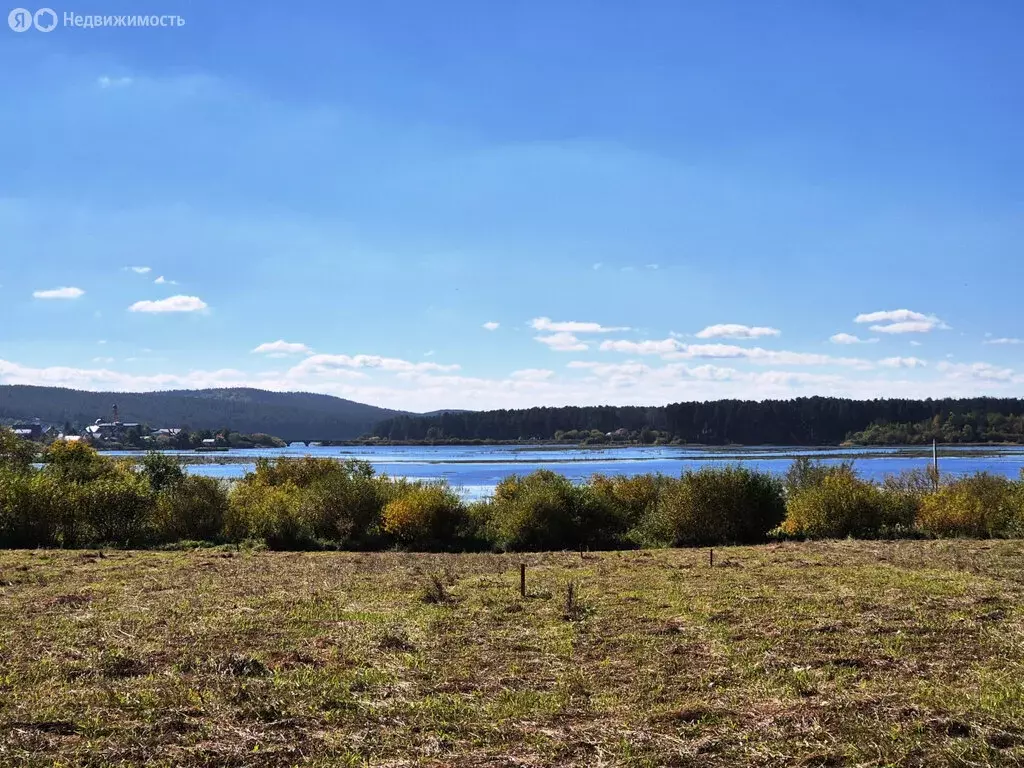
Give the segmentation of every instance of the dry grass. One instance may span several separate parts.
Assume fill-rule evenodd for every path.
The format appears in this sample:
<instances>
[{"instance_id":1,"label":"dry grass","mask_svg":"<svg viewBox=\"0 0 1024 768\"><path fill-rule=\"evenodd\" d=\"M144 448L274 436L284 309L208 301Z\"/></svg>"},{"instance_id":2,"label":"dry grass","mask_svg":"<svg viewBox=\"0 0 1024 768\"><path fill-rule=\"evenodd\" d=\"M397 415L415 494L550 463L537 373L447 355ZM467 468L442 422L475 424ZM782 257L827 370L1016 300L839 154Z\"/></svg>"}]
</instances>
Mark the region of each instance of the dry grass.
<instances>
[{"instance_id":1,"label":"dry grass","mask_svg":"<svg viewBox=\"0 0 1024 768\"><path fill-rule=\"evenodd\" d=\"M678 765L682 766L1015 765L1024 762L1024 545L1020 542L903 542L795 544L717 550L712 570L705 550L538 554L527 556L204 552L0 552L0 765L290 766L295 765ZM519 560L529 562L527 599L519 597ZM569 581L576 585L572 611L565 605Z\"/></svg>"}]
</instances>

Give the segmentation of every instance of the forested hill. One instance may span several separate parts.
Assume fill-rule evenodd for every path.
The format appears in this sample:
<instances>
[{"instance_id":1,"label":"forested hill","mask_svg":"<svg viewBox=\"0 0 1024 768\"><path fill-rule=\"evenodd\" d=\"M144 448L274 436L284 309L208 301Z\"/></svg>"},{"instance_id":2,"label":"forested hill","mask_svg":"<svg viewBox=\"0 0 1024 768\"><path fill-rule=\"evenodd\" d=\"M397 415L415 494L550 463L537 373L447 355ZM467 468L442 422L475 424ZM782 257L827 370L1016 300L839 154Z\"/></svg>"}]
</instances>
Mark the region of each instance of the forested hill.
<instances>
[{"instance_id":1,"label":"forested hill","mask_svg":"<svg viewBox=\"0 0 1024 768\"><path fill-rule=\"evenodd\" d=\"M271 434L286 440L349 440L369 432L381 420L402 413L330 396L306 393L285 393L243 388L153 392L147 393L101 393L49 387L0 385L0 424L14 421L36 419L48 424L63 425L67 422L78 428L94 423L98 417L109 421L114 403L118 406L120 419L125 422L138 422L154 427L187 427L194 430L229 428L237 432Z\"/></svg>"},{"instance_id":2,"label":"forested hill","mask_svg":"<svg viewBox=\"0 0 1024 768\"><path fill-rule=\"evenodd\" d=\"M836 398L814 397L760 402L731 400L681 403L658 407L571 407L475 412L450 412L429 416L401 415L382 422L374 429L377 436L394 440L518 440L586 437L588 431L603 434L623 429L645 441L660 439L680 440L689 443L718 444L814 445L837 444L875 424L916 423L937 418L945 422L951 414L965 427L969 423L974 434L980 434L991 414L1024 415L1024 400L986 398L926 400L895 399L862 401Z\"/></svg>"}]
</instances>

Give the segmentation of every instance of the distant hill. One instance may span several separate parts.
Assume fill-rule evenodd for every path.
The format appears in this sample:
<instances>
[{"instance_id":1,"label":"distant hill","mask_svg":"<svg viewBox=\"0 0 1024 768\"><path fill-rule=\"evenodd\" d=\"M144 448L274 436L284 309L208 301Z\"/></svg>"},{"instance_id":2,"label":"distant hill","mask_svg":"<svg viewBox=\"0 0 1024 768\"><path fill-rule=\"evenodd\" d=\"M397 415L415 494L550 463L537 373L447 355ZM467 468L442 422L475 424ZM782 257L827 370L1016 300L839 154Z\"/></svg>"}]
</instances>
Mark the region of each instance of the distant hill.
<instances>
[{"instance_id":1,"label":"distant hill","mask_svg":"<svg viewBox=\"0 0 1024 768\"><path fill-rule=\"evenodd\" d=\"M368 432L381 420L399 416L404 412L375 407L332 396L297 392L275 392L246 388L166 391L144 393L90 392L62 388L15 385L0 385L0 423L34 419L60 426L69 421L78 428L93 423L99 418L109 420L114 403L118 406L120 421L145 423L153 427L187 427L191 429L218 429L225 427L244 433L263 432L289 440L349 440Z\"/></svg>"}]
</instances>

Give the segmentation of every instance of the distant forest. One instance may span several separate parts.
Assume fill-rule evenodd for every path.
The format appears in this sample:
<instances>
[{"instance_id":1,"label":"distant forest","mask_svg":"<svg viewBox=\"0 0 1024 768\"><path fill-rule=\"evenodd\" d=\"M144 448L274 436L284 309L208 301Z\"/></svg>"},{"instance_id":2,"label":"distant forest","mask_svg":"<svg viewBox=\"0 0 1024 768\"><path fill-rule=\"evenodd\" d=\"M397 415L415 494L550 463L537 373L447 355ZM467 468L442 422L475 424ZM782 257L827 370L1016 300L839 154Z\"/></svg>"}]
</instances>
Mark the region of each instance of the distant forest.
<instances>
[{"instance_id":1,"label":"distant forest","mask_svg":"<svg viewBox=\"0 0 1024 768\"><path fill-rule=\"evenodd\" d=\"M66 425L77 431L99 419L109 421L112 417L112 406L118 405L120 421L146 424L153 428L187 428L194 431L229 429L234 432L270 434L286 440L353 440L370 431L376 423L399 412L321 394L272 392L246 388L233 388L142 393L98 393L51 387L0 385L0 424L38 419L42 422L62 428Z\"/></svg>"},{"instance_id":2,"label":"distant forest","mask_svg":"<svg viewBox=\"0 0 1024 768\"><path fill-rule=\"evenodd\" d=\"M867 401L822 397L787 400L747 401L733 400L681 403L658 407L615 407L611 406L538 408L476 412L449 412L428 416L402 415L382 421L373 429L376 437L398 441L582 439L589 442L607 442L609 432L642 442L674 442L708 444L815 445L838 444L852 439L861 442L930 442L932 433L942 442L1024 441L1024 400L987 398L921 400L881 399Z\"/></svg>"}]
</instances>

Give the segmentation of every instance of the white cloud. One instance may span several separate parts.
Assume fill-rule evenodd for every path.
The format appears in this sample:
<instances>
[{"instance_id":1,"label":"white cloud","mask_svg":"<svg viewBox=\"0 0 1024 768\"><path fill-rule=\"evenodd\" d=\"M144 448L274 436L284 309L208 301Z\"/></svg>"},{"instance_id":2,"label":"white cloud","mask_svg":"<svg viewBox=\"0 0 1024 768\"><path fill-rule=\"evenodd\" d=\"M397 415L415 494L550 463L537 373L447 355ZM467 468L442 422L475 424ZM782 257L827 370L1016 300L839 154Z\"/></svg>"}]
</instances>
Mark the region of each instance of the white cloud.
<instances>
[{"instance_id":1,"label":"white cloud","mask_svg":"<svg viewBox=\"0 0 1024 768\"><path fill-rule=\"evenodd\" d=\"M271 357L283 357L288 355L301 354L312 354L313 350L306 344L280 340L273 342L262 343L252 350L252 353L266 354Z\"/></svg>"},{"instance_id":2,"label":"white cloud","mask_svg":"<svg viewBox=\"0 0 1024 768\"><path fill-rule=\"evenodd\" d=\"M633 341L625 340L605 340L600 346L600 350L643 355L658 355L667 360L683 360L704 358L713 359L746 359L759 364L790 365L835 365L866 370L874 367L870 361L859 358L837 357L820 354L766 349L758 347L750 348L727 344L686 344L674 338L659 340Z\"/></svg>"},{"instance_id":3,"label":"white cloud","mask_svg":"<svg viewBox=\"0 0 1024 768\"><path fill-rule=\"evenodd\" d=\"M429 350L424 353L424 357L431 357L435 355L435 350L430 349L432 350Z\"/></svg>"},{"instance_id":4,"label":"white cloud","mask_svg":"<svg viewBox=\"0 0 1024 768\"><path fill-rule=\"evenodd\" d=\"M530 324L533 329L540 331L572 333L602 333L631 330L629 327L606 327L594 322L565 321L557 322L545 317L539 317L531 320Z\"/></svg>"},{"instance_id":5,"label":"white cloud","mask_svg":"<svg viewBox=\"0 0 1024 768\"><path fill-rule=\"evenodd\" d=\"M889 357L878 361L878 366L889 368L914 368L923 367L927 365L926 361L916 357Z\"/></svg>"},{"instance_id":6,"label":"white cloud","mask_svg":"<svg viewBox=\"0 0 1024 768\"><path fill-rule=\"evenodd\" d=\"M512 372L511 377L515 379L527 381L543 381L549 379L554 375L554 371L546 369L520 369Z\"/></svg>"},{"instance_id":7,"label":"white cloud","mask_svg":"<svg viewBox=\"0 0 1024 768\"><path fill-rule=\"evenodd\" d=\"M154 284L164 285L162 284L173 285L177 285L177 282L173 280L169 280L161 275L154 280Z\"/></svg>"},{"instance_id":8,"label":"white cloud","mask_svg":"<svg viewBox=\"0 0 1024 768\"><path fill-rule=\"evenodd\" d=\"M920 346L922 345L920 341L914 340L910 340L909 343L912 346Z\"/></svg>"},{"instance_id":9,"label":"white cloud","mask_svg":"<svg viewBox=\"0 0 1024 768\"><path fill-rule=\"evenodd\" d=\"M449 372L459 370L460 366L456 364L446 365L430 362L413 362L395 358L361 354L351 356L346 355L317 354L308 357L293 368L291 372L304 373L323 373L341 368L354 369L377 369L389 372L401 373L434 371L441 372Z\"/></svg>"},{"instance_id":10,"label":"white cloud","mask_svg":"<svg viewBox=\"0 0 1024 768\"><path fill-rule=\"evenodd\" d=\"M987 345L1016 345L1024 343L1024 340L1017 338L1004 337L1000 338L988 339L982 342Z\"/></svg>"},{"instance_id":11,"label":"white cloud","mask_svg":"<svg viewBox=\"0 0 1024 768\"><path fill-rule=\"evenodd\" d=\"M601 342L600 351L612 351L630 354L639 354L643 355L654 354L661 355L675 352L686 345L682 344L674 339L636 341L624 340L608 340Z\"/></svg>"},{"instance_id":12,"label":"white cloud","mask_svg":"<svg viewBox=\"0 0 1024 768\"><path fill-rule=\"evenodd\" d=\"M33 297L41 299L76 299L84 295L85 291L77 287L60 287L60 288L45 290L38 290L33 293Z\"/></svg>"},{"instance_id":13,"label":"white cloud","mask_svg":"<svg viewBox=\"0 0 1024 768\"><path fill-rule=\"evenodd\" d=\"M116 360L112 357L94 357L92 360L93 363L104 364L109 364L114 362Z\"/></svg>"},{"instance_id":14,"label":"white cloud","mask_svg":"<svg viewBox=\"0 0 1024 768\"><path fill-rule=\"evenodd\" d=\"M1017 375L1013 369L993 365L985 362L965 363L952 363L943 361L938 364L937 368L952 378L963 378L1012 383L1024 383L1024 375Z\"/></svg>"},{"instance_id":15,"label":"white cloud","mask_svg":"<svg viewBox=\"0 0 1024 768\"><path fill-rule=\"evenodd\" d=\"M574 334L566 332L558 332L546 336L542 335L533 337L538 341L546 345L551 349L555 351L583 351L589 348L587 344L579 340Z\"/></svg>"},{"instance_id":16,"label":"white cloud","mask_svg":"<svg viewBox=\"0 0 1024 768\"><path fill-rule=\"evenodd\" d=\"M656 270L660 269L660 265L656 263L653 263L645 265L647 269L652 270Z\"/></svg>"},{"instance_id":17,"label":"white cloud","mask_svg":"<svg viewBox=\"0 0 1024 768\"><path fill-rule=\"evenodd\" d=\"M102 88L110 88L125 87L130 85L134 82L133 78L125 76L119 77L100 76L97 80L97 84Z\"/></svg>"},{"instance_id":18,"label":"white cloud","mask_svg":"<svg viewBox=\"0 0 1024 768\"><path fill-rule=\"evenodd\" d=\"M695 337L703 339L717 338L750 339L771 336L779 336L781 332L777 329L769 327L754 327L738 324L715 324L707 327L697 333Z\"/></svg>"},{"instance_id":19,"label":"white cloud","mask_svg":"<svg viewBox=\"0 0 1024 768\"><path fill-rule=\"evenodd\" d=\"M492 331L497 330L500 326L500 322L491 321L483 323L482 327L488 331Z\"/></svg>"},{"instance_id":20,"label":"white cloud","mask_svg":"<svg viewBox=\"0 0 1024 768\"><path fill-rule=\"evenodd\" d=\"M147 266L131 266L125 268L137 274L147 274L151 271L151 267Z\"/></svg>"},{"instance_id":21,"label":"white cloud","mask_svg":"<svg viewBox=\"0 0 1024 768\"><path fill-rule=\"evenodd\" d=\"M157 301L145 300L136 302L129 307L129 311L148 313L174 313L203 311L207 309L207 304L198 297L178 295Z\"/></svg>"},{"instance_id":22,"label":"white cloud","mask_svg":"<svg viewBox=\"0 0 1024 768\"><path fill-rule=\"evenodd\" d=\"M949 329L948 325L934 315L928 315L905 309L899 309L860 314L854 318L854 323L872 323L870 329L877 332L890 334L913 333L923 333L938 329Z\"/></svg>"},{"instance_id":23,"label":"white cloud","mask_svg":"<svg viewBox=\"0 0 1024 768\"><path fill-rule=\"evenodd\" d=\"M830 342L838 344L851 344L876 343L880 340L875 338L862 339L854 335L846 333L838 333L830 337Z\"/></svg>"},{"instance_id":24,"label":"white cloud","mask_svg":"<svg viewBox=\"0 0 1024 768\"><path fill-rule=\"evenodd\" d=\"M728 398L762 400L817 395L864 399L876 397L961 397L985 395L1020 396L1024 390L1024 375L983 363L971 365L944 363L944 372L933 378L871 377L834 373L774 369L746 371L710 364L690 366L685 362L649 365L636 361L609 363L580 361L568 364L565 375L525 374L490 377L461 376L447 371L421 370L416 363L371 355L337 356L310 357L279 369L248 373L230 368L142 374L96 365L90 368L32 367L0 359L0 383L61 386L94 391L144 391L217 387L255 387L269 390L318 392L387 407L418 411L452 408L492 409L573 404L586 405L655 405L674 402Z\"/></svg>"}]
</instances>

